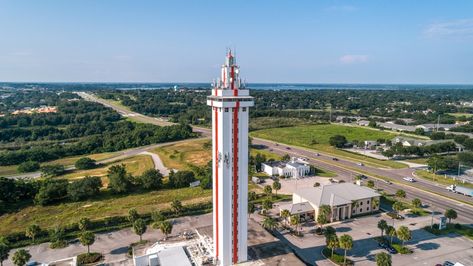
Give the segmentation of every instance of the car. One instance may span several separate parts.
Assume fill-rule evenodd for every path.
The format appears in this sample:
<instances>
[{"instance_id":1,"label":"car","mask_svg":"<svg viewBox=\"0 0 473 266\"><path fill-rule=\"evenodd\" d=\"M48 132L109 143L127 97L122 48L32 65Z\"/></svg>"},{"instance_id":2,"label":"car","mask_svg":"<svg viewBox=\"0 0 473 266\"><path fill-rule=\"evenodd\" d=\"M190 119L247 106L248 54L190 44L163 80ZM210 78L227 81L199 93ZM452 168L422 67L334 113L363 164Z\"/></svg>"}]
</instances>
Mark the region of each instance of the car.
<instances>
[{"instance_id":1,"label":"car","mask_svg":"<svg viewBox=\"0 0 473 266\"><path fill-rule=\"evenodd\" d=\"M396 254L398 253L397 250L392 247L393 246L387 245L385 249L391 254Z\"/></svg>"},{"instance_id":2,"label":"car","mask_svg":"<svg viewBox=\"0 0 473 266\"><path fill-rule=\"evenodd\" d=\"M332 160L334 161L338 161L339 159L335 157L333 157Z\"/></svg>"},{"instance_id":3,"label":"car","mask_svg":"<svg viewBox=\"0 0 473 266\"><path fill-rule=\"evenodd\" d=\"M454 263L449 261L445 261L443 264L443 266L454 266L455 264Z\"/></svg>"},{"instance_id":4,"label":"car","mask_svg":"<svg viewBox=\"0 0 473 266\"><path fill-rule=\"evenodd\" d=\"M392 185L392 182L388 180L383 179L382 181L385 183L390 185L391 183Z\"/></svg>"},{"instance_id":5,"label":"car","mask_svg":"<svg viewBox=\"0 0 473 266\"><path fill-rule=\"evenodd\" d=\"M319 156L320 156L320 153L317 153L314 155Z\"/></svg>"},{"instance_id":6,"label":"car","mask_svg":"<svg viewBox=\"0 0 473 266\"><path fill-rule=\"evenodd\" d=\"M286 147L287 151L288 150L292 149L290 147Z\"/></svg>"},{"instance_id":7,"label":"car","mask_svg":"<svg viewBox=\"0 0 473 266\"><path fill-rule=\"evenodd\" d=\"M358 162L357 165L360 166L364 166L364 164L360 162Z\"/></svg>"},{"instance_id":8,"label":"car","mask_svg":"<svg viewBox=\"0 0 473 266\"><path fill-rule=\"evenodd\" d=\"M403 180L410 182L415 182L415 179L411 177L404 177Z\"/></svg>"}]
</instances>

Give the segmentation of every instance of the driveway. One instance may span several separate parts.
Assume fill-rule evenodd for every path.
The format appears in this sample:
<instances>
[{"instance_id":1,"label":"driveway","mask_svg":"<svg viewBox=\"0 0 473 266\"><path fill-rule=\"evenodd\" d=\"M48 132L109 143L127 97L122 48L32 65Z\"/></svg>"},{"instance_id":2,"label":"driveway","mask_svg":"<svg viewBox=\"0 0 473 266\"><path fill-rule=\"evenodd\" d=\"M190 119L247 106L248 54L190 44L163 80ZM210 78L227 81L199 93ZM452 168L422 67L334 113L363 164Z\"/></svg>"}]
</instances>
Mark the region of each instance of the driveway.
<instances>
[{"instance_id":1,"label":"driveway","mask_svg":"<svg viewBox=\"0 0 473 266\"><path fill-rule=\"evenodd\" d=\"M163 176L169 176L170 170L166 167L164 165L162 161L158 155L157 154L146 151L142 152L139 154L151 156L154 163L155 169L159 171Z\"/></svg>"}]
</instances>

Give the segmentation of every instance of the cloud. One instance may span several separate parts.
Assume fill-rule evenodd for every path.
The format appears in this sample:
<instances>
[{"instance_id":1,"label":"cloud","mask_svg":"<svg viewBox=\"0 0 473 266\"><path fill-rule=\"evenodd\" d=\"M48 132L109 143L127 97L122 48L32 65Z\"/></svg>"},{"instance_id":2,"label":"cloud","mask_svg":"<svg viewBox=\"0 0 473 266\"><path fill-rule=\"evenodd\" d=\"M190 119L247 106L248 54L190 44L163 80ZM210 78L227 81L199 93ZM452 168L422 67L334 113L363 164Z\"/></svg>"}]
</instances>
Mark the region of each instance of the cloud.
<instances>
[{"instance_id":1,"label":"cloud","mask_svg":"<svg viewBox=\"0 0 473 266\"><path fill-rule=\"evenodd\" d=\"M339 58L339 61L343 64L351 64L360 63L364 63L368 61L368 56L366 55L344 55Z\"/></svg>"},{"instance_id":2,"label":"cloud","mask_svg":"<svg viewBox=\"0 0 473 266\"><path fill-rule=\"evenodd\" d=\"M459 20L455 20L446 22L430 24L424 31L424 35L428 37L435 38L447 38L451 37L455 38L462 37L460 38L469 37L473 37L473 19L463 19Z\"/></svg>"}]
</instances>

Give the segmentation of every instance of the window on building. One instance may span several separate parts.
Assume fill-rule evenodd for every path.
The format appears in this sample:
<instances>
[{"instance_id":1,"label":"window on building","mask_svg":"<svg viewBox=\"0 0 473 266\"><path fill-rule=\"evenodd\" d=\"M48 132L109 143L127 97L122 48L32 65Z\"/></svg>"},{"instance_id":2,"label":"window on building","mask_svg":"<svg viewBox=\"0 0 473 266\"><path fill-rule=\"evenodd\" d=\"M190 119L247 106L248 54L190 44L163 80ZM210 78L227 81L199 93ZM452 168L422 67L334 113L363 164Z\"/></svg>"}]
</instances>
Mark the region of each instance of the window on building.
<instances>
[{"instance_id":1,"label":"window on building","mask_svg":"<svg viewBox=\"0 0 473 266\"><path fill-rule=\"evenodd\" d=\"M360 202L360 205L363 205L363 202Z\"/></svg>"},{"instance_id":2,"label":"window on building","mask_svg":"<svg viewBox=\"0 0 473 266\"><path fill-rule=\"evenodd\" d=\"M367 206L366 211L369 211L369 207L368 208Z\"/></svg>"},{"instance_id":3,"label":"window on building","mask_svg":"<svg viewBox=\"0 0 473 266\"><path fill-rule=\"evenodd\" d=\"M225 112L228 112L229 110L229 108L225 108Z\"/></svg>"},{"instance_id":4,"label":"window on building","mask_svg":"<svg viewBox=\"0 0 473 266\"><path fill-rule=\"evenodd\" d=\"M244 112L246 112L246 107L243 107L242 110Z\"/></svg>"},{"instance_id":5,"label":"window on building","mask_svg":"<svg viewBox=\"0 0 473 266\"><path fill-rule=\"evenodd\" d=\"M361 207L359 212L362 212L362 208Z\"/></svg>"}]
</instances>

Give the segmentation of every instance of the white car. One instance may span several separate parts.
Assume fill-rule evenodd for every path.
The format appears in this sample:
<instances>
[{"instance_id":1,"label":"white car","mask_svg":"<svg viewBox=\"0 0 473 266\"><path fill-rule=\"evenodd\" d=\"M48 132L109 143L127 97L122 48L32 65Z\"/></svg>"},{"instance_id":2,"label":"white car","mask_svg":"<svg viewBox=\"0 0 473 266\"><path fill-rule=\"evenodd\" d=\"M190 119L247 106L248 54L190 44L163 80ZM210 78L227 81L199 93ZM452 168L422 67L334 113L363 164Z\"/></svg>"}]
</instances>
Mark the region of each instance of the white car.
<instances>
[{"instance_id":1,"label":"white car","mask_svg":"<svg viewBox=\"0 0 473 266\"><path fill-rule=\"evenodd\" d=\"M415 179L411 177L404 177L403 179L406 181L411 182L415 182Z\"/></svg>"}]
</instances>

